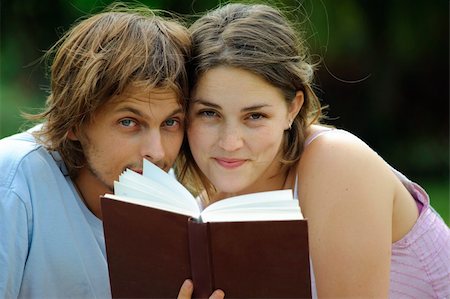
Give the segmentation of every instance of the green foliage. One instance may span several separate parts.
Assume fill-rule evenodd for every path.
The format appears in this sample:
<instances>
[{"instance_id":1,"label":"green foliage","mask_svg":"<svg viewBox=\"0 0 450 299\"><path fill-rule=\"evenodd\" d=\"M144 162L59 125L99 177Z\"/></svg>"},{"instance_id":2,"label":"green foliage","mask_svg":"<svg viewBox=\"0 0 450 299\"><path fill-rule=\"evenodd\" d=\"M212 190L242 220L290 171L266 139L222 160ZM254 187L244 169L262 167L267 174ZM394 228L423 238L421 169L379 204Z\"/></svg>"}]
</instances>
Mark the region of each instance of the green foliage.
<instances>
[{"instance_id":1,"label":"green foliage","mask_svg":"<svg viewBox=\"0 0 450 299\"><path fill-rule=\"evenodd\" d=\"M450 201L449 184L449 180L443 180L435 179L437 180L425 181L422 184L423 188L425 189L430 196L430 202L433 208L439 213L446 223L450 226Z\"/></svg>"},{"instance_id":2,"label":"green foliage","mask_svg":"<svg viewBox=\"0 0 450 299\"><path fill-rule=\"evenodd\" d=\"M32 113L39 111L42 107L42 103L43 95L38 95L29 92L25 89L23 89L19 86L12 83L8 84L2 84L5 82L0 82L0 138L14 134L26 129L31 125L21 117L21 112Z\"/></svg>"},{"instance_id":3,"label":"green foliage","mask_svg":"<svg viewBox=\"0 0 450 299\"><path fill-rule=\"evenodd\" d=\"M391 1L323 0L279 0L275 2L267 0L244 0L250 2L277 3L303 31L316 61L322 61L316 75L317 92L324 103L330 105L330 123L338 127L344 127L362 138L393 166L418 182L425 180L434 205L444 218L449 218L448 190L449 172L449 83L448 1L410 2L395 0ZM2 1L0 35L0 138L17 132L23 124L19 111L43 106L45 101L45 89L49 84L44 71L45 65L38 62L42 56L77 19L87 14L98 12L114 1L108 0L30 0L25 3L18 1ZM215 0L144 0L139 1L122 1L128 3L141 3L151 7L175 12L187 17L209 10L227 1Z\"/></svg>"}]
</instances>

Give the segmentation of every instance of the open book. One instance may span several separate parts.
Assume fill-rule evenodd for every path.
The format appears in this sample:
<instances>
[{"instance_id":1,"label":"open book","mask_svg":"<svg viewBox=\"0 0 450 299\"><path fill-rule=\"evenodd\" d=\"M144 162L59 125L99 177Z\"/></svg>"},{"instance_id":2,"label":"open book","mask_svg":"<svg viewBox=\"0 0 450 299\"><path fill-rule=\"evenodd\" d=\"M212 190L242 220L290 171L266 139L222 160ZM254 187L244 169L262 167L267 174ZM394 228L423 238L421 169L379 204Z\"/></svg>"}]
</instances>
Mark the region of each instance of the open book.
<instances>
[{"instance_id":1,"label":"open book","mask_svg":"<svg viewBox=\"0 0 450 299\"><path fill-rule=\"evenodd\" d=\"M120 176L119 181L114 183L114 195L106 194L105 197L154 208L190 216L202 222L246 221L269 220L294 220L303 218L298 201L293 199L292 190L281 190L249 194L228 198L214 203L210 205L202 211L201 207L198 202L188 190L178 182L175 178L148 161L144 159L143 176L129 169Z\"/></svg>"},{"instance_id":2,"label":"open book","mask_svg":"<svg viewBox=\"0 0 450 299\"><path fill-rule=\"evenodd\" d=\"M269 191L232 197L214 203L202 210L196 198L171 175L144 159L143 175L127 169L114 184L114 194L105 194L101 200L104 231L112 295L116 298L175 298L183 281L189 277L194 281L194 298L206 298L217 288L224 290L227 297L240 298L306 298L311 296L310 283L307 222L302 216L298 201L293 199L291 190Z\"/></svg>"}]
</instances>

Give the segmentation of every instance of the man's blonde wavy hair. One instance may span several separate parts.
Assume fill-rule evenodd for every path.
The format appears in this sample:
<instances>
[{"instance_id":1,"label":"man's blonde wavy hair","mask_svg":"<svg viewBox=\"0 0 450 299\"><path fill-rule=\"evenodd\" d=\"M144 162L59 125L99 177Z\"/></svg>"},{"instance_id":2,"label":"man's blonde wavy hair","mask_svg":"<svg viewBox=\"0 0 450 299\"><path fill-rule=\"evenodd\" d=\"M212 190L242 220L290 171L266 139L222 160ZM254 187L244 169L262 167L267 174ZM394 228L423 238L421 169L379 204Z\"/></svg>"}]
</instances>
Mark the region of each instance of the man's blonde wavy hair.
<instances>
[{"instance_id":1,"label":"man's blonde wavy hair","mask_svg":"<svg viewBox=\"0 0 450 299\"><path fill-rule=\"evenodd\" d=\"M188 91L188 81L185 63L189 56L191 43L188 31L180 22L157 15L157 12L146 7L130 7L123 4L115 4L104 11L81 21L69 30L47 53L47 57L52 57L50 94L47 99L45 110L37 115L24 115L28 120L44 122L43 129L34 133L35 137L50 150L58 151L66 165L70 176L75 177L85 162L85 158L82 147L78 141L69 140L67 135L70 130L78 130L82 125L91 121L95 112L115 95L121 94L128 85L135 84L152 88L169 88L176 92L184 108Z\"/></svg>"}]
</instances>

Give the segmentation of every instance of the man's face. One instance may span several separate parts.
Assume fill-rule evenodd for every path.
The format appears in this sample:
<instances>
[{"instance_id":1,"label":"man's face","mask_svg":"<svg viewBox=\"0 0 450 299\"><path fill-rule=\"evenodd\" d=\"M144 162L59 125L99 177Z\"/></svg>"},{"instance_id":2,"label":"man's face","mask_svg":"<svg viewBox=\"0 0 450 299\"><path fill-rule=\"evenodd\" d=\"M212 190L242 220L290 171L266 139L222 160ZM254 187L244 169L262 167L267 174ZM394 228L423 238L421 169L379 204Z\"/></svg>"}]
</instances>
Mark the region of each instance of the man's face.
<instances>
[{"instance_id":1,"label":"man's face","mask_svg":"<svg viewBox=\"0 0 450 299\"><path fill-rule=\"evenodd\" d=\"M178 154L184 135L184 112L179 102L178 97L175 92L169 89L152 89L130 86L123 94L116 96L96 112L92 122L81 127L80 132L73 134L71 139L79 140L81 144L87 161L85 165L80 171L76 181L78 187L84 198L97 196L113 191L113 183L124 170L128 168L142 174L142 159L147 159L167 172L172 166Z\"/></svg>"}]
</instances>

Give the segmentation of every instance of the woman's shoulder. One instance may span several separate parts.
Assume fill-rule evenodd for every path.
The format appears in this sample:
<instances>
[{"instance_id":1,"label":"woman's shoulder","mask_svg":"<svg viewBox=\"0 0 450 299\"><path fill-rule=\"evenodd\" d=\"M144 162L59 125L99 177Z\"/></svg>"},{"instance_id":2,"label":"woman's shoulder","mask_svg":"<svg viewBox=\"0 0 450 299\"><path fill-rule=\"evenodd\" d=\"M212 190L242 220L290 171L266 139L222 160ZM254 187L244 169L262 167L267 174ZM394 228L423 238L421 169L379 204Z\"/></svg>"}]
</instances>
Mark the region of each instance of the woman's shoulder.
<instances>
[{"instance_id":1,"label":"woman's shoulder","mask_svg":"<svg viewBox=\"0 0 450 299\"><path fill-rule=\"evenodd\" d=\"M376 193L381 196L389 197L393 194L395 177L387 163L372 149L362 140L348 131L320 126L312 126L308 132L303 152L297 168L299 187L299 198L310 198L313 193L318 197L323 198L327 193L332 194L334 198L345 197L371 198L373 196L365 196L371 193ZM384 189L381 193L379 189Z\"/></svg>"},{"instance_id":2,"label":"woman's shoulder","mask_svg":"<svg viewBox=\"0 0 450 299\"><path fill-rule=\"evenodd\" d=\"M302 155L300 164L312 161L318 163L323 160L326 163L340 164L355 161L359 158L366 158L370 157L380 159L376 152L372 149L361 139L355 135L345 130L319 125L314 125L309 128L304 144L304 151Z\"/></svg>"}]
</instances>

